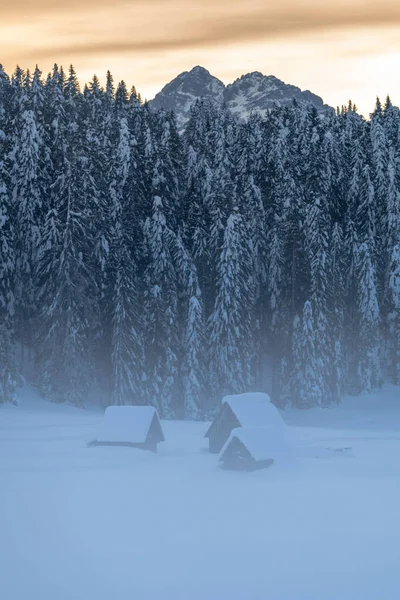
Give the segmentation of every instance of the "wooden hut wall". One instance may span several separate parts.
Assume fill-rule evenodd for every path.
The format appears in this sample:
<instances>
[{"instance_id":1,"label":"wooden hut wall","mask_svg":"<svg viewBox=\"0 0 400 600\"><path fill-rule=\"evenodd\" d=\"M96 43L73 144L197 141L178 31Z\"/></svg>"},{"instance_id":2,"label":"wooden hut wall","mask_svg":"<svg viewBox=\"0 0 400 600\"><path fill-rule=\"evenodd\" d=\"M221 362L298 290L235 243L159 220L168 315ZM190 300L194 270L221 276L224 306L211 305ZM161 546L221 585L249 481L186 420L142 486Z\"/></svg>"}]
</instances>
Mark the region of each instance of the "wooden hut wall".
<instances>
[{"instance_id":1,"label":"wooden hut wall","mask_svg":"<svg viewBox=\"0 0 400 600\"><path fill-rule=\"evenodd\" d=\"M221 467L228 470L252 470L255 461L254 460L250 453L240 440L234 437L229 444L225 451L221 460Z\"/></svg>"},{"instance_id":2,"label":"wooden hut wall","mask_svg":"<svg viewBox=\"0 0 400 600\"><path fill-rule=\"evenodd\" d=\"M146 441L143 445L144 448L152 451L157 453L157 446L159 442L164 441L164 437L161 428L158 418L156 414L154 414L148 434Z\"/></svg>"},{"instance_id":3,"label":"wooden hut wall","mask_svg":"<svg viewBox=\"0 0 400 600\"><path fill-rule=\"evenodd\" d=\"M250 452L242 442L238 438L234 437L229 444L221 458L220 465L223 469L230 470L253 471L270 467L274 463L273 459L269 459L256 461Z\"/></svg>"},{"instance_id":4,"label":"wooden hut wall","mask_svg":"<svg viewBox=\"0 0 400 600\"><path fill-rule=\"evenodd\" d=\"M229 437L233 429L242 426L228 404L224 403L220 411L210 429L208 437L209 437L209 449L211 453L219 453Z\"/></svg>"}]
</instances>

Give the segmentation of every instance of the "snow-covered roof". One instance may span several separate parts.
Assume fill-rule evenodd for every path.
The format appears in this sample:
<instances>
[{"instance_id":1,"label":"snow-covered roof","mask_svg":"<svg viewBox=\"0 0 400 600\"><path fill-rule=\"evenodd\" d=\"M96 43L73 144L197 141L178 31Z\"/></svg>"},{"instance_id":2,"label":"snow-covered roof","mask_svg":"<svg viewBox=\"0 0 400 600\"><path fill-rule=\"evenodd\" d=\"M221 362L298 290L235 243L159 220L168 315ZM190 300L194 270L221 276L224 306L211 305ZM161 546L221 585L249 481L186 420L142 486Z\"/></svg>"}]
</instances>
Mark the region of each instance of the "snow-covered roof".
<instances>
[{"instance_id":1,"label":"snow-covered roof","mask_svg":"<svg viewBox=\"0 0 400 600\"><path fill-rule=\"evenodd\" d=\"M249 452L256 462L272 459L275 461L281 461L290 459L292 455L291 446L285 434L285 428L271 426L269 427L261 427L247 428L243 427L234 429L221 451L219 460L222 461L225 453L228 449L231 443L235 438L241 442Z\"/></svg>"},{"instance_id":2,"label":"snow-covered roof","mask_svg":"<svg viewBox=\"0 0 400 600\"><path fill-rule=\"evenodd\" d=\"M103 421L100 427L97 438L97 442L108 442L125 443L140 444L146 441L152 421L155 415L158 417L155 408L150 406L111 406L106 408Z\"/></svg>"},{"instance_id":3,"label":"snow-covered roof","mask_svg":"<svg viewBox=\"0 0 400 600\"><path fill-rule=\"evenodd\" d=\"M284 422L277 408L272 404L268 395L264 393L254 392L235 395L230 395L223 398L223 403L228 404L240 423L242 427L260 427L273 425L276 426L283 426Z\"/></svg>"}]
</instances>

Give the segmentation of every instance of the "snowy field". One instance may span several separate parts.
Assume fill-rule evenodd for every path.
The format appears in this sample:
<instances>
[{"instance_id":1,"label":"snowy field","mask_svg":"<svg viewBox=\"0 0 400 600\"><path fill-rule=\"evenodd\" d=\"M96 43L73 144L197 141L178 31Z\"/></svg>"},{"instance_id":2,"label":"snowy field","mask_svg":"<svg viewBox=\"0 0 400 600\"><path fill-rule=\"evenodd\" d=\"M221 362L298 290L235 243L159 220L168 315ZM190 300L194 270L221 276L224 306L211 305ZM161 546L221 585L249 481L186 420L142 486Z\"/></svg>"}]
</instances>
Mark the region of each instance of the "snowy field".
<instances>
[{"instance_id":1,"label":"snowy field","mask_svg":"<svg viewBox=\"0 0 400 600\"><path fill-rule=\"evenodd\" d=\"M378 394L345 401L339 408L282 414L300 437L316 447L352 447L354 457L299 458L290 466L278 466L248 474L218 470L216 457L204 452L206 423L164 422L167 441L156 455L129 448L107 447L87 447L86 442L94 437L103 412L48 404L30 392L21 392L20 407L0 407L0 597L5 600L398 600L400 596L400 389L388 387Z\"/></svg>"}]
</instances>

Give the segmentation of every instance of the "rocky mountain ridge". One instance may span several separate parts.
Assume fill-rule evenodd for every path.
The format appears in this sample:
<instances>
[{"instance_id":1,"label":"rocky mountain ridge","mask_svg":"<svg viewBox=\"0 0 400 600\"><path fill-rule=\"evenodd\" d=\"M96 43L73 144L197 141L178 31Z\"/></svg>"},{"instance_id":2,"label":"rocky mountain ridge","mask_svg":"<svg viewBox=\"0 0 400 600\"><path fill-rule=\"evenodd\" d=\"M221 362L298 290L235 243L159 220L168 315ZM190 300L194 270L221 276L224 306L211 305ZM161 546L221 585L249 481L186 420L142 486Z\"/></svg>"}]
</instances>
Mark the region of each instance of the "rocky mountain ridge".
<instances>
[{"instance_id":1,"label":"rocky mountain ridge","mask_svg":"<svg viewBox=\"0 0 400 600\"><path fill-rule=\"evenodd\" d=\"M243 75L230 84L226 85L207 70L200 66L196 66L190 71L183 72L163 88L148 105L157 109L175 110L179 127L183 128L189 117L192 104L199 98L207 98L219 104L224 103L233 114L245 119L253 112L257 112L263 116L276 105L282 106L291 104L294 99L301 103L309 103L315 106L319 112L325 113L333 109L326 105L320 97L308 90L304 91L297 87L286 83L274 76L267 76L257 71Z\"/></svg>"}]
</instances>

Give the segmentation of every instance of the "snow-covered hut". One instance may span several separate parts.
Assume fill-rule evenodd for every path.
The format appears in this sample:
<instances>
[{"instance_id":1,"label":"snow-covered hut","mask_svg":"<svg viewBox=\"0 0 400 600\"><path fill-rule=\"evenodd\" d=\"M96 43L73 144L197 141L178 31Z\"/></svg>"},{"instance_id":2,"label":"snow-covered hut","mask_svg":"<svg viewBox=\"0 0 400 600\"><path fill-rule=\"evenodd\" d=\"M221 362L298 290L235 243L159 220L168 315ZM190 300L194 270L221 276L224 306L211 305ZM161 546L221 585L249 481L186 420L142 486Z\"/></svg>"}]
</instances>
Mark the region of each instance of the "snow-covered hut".
<instances>
[{"instance_id":1,"label":"snow-covered hut","mask_svg":"<svg viewBox=\"0 0 400 600\"><path fill-rule=\"evenodd\" d=\"M140 448L146 450L157 451L157 444L165 440L161 424L156 409L150 406L111 406L106 408L105 414L96 439L91 445L128 446Z\"/></svg>"},{"instance_id":2,"label":"snow-covered hut","mask_svg":"<svg viewBox=\"0 0 400 600\"><path fill-rule=\"evenodd\" d=\"M226 469L252 471L269 467L275 462L286 461L291 457L290 447L286 440L284 427L269 427L243 428L238 428L232 431L220 454L219 461L220 467Z\"/></svg>"},{"instance_id":3,"label":"snow-covered hut","mask_svg":"<svg viewBox=\"0 0 400 600\"><path fill-rule=\"evenodd\" d=\"M223 398L222 405L217 415L205 435L209 440L209 451L212 453L219 453L231 434L232 430L241 427L251 428L258 427L270 427L268 426L280 427L284 426L284 422L277 408L272 404L268 395L264 393L255 392L235 395L230 395Z\"/></svg>"}]
</instances>

